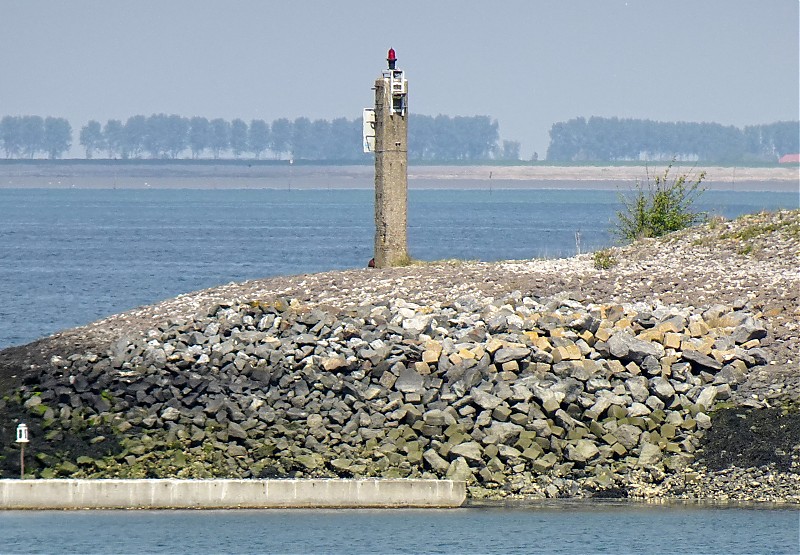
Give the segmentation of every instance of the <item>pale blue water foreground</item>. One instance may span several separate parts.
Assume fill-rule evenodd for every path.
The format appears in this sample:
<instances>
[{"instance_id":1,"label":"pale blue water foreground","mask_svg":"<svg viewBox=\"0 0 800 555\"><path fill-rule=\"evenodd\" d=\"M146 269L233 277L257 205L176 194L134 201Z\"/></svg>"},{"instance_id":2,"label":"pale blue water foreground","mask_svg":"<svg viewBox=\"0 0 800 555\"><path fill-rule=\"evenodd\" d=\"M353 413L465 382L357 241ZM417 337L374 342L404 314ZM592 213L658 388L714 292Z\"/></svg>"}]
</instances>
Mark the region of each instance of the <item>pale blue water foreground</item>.
<instances>
[{"instance_id":1,"label":"pale blue water foreground","mask_svg":"<svg viewBox=\"0 0 800 555\"><path fill-rule=\"evenodd\" d=\"M373 249L373 193L369 190L229 190L183 189L176 190L0 189L0 348L27 342L65 328L84 324L104 316L188 292L234 281L366 266ZM412 257L424 260L451 258L490 260L569 256L614 244L610 223L620 206L618 192L598 190L414 190L410 191L409 246ZM699 208L729 217L765 209L798 207L797 193L711 191L704 194Z\"/></svg>"},{"instance_id":2,"label":"pale blue water foreground","mask_svg":"<svg viewBox=\"0 0 800 555\"><path fill-rule=\"evenodd\" d=\"M691 506L654 506L632 503L588 503L554 502L526 508L470 508L450 510L333 510L66 512L0 512L1 552L6 553L49 553L80 554L109 553L169 553L173 554L250 553L357 554L361 553L458 554L487 553L520 554L538 553L561 554L797 554L800 544L800 513L794 509Z\"/></svg>"}]
</instances>

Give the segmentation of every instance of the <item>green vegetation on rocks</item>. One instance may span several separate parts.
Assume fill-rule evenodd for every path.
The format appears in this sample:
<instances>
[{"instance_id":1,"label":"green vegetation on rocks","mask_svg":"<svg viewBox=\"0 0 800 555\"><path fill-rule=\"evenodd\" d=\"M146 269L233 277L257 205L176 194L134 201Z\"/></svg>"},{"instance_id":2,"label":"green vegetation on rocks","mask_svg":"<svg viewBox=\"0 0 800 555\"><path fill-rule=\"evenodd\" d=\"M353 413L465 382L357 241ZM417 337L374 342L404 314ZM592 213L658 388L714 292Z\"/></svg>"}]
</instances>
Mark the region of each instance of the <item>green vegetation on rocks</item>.
<instances>
[{"instance_id":1,"label":"green vegetation on rocks","mask_svg":"<svg viewBox=\"0 0 800 555\"><path fill-rule=\"evenodd\" d=\"M705 171L694 177L684 174L673 178L669 175L672 168L671 163L661 175L656 175L651 182L649 175L645 182L638 181L632 195L622 195L623 210L618 213L616 232L621 239L630 242L638 239L659 237L704 221L706 216L693 210L693 204L702 190L701 184L705 177Z\"/></svg>"},{"instance_id":2,"label":"green vegetation on rocks","mask_svg":"<svg viewBox=\"0 0 800 555\"><path fill-rule=\"evenodd\" d=\"M610 249L603 249L593 253L593 259L595 268L604 270L612 267L617 264L617 261Z\"/></svg>"}]
</instances>

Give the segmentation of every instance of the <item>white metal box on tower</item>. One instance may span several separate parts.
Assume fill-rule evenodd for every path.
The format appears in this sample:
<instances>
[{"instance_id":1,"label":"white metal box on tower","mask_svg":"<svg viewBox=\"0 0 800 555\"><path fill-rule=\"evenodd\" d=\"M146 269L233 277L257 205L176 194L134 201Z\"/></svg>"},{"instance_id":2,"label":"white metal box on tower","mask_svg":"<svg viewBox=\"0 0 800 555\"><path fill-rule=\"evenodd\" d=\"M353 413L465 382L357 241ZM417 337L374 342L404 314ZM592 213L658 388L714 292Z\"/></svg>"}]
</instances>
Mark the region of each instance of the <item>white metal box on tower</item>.
<instances>
[{"instance_id":1,"label":"white metal box on tower","mask_svg":"<svg viewBox=\"0 0 800 555\"><path fill-rule=\"evenodd\" d=\"M364 108L362 116L362 126L363 148L364 153L374 152L375 148L376 134L375 111L374 108Z\"/></svg>"}]
</instances>

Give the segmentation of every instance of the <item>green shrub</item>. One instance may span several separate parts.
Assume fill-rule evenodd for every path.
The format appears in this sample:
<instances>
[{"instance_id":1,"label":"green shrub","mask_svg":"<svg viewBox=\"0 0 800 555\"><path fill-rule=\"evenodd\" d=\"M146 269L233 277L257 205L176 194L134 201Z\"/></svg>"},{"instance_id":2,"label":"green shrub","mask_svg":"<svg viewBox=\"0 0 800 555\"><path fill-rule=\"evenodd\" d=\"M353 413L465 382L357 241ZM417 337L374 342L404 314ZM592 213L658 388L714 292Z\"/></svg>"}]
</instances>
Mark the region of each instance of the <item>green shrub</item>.
<instances>
[{"instance_id":1,"label":"green shrub","mask_svg":"<svg viewBox=\"0 0 800 555\"><path fill-rule=\"evenodd\" d=\"M645 183L638 181L632 194L620 196L624 209L618 212L615 232L623 241L631 242L641 238L658 237L705 221L706 214L693 211L692 206L700 194L706 189L700 186L706 175L702 171L697 178L683 173L677 177L669 177L674 161L666 169L662 175L656 175L652 181L649 174Z\"/></svg>"},{"instance_id":2,"label":"green shrub","mask_svg":"<svg viewBox=\"0 0 800 555\"><path fill-rule=\"evenodd\" d=\"M611 253L610 249L605 249L597 251L593 254L594 265L596 269L608 269L616 265L617 261L615 257Z\"/></svg>"}]
</instances>

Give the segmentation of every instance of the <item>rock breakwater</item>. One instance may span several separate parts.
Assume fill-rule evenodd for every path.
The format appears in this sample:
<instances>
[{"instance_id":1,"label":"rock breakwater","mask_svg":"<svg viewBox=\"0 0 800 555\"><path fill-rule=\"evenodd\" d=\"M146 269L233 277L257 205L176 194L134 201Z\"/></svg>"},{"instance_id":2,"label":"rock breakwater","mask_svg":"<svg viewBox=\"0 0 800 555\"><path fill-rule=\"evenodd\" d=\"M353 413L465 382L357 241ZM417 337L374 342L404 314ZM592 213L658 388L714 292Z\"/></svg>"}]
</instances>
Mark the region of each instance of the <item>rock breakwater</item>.
<instances>
[{"instance_id":1,"label":"rock breakwater","mask_svg":"<svg viewBox=\"0 0 800 555\"><path fill-rule=\"evenodd\" d=\"M382 271L350 271L236 284L182 296L0 353L0 384L6 388L0 404L1 468L6 477L19 473L12 434L18 420L29 424L33 439L26 471L37 477L444 477L468 480L472 497L628 496L799 501L800 420L794 408L800 398L796 365L800 212L783 212L710 225L611 252L618 264L600 271L587 254L568 260L443 264ZM746 437L759 449L745 449L735 438Z\"/></svg>"},{"instance_id":2,"label":"rock breakwater","mask_svg":"<svg viewBox=\"0 0 800 555\"><path fill-rule=\"evenodd\" d=\"M585 305L567 298L536 299L519 294L486 305L469 298L444 305L422 306L398 299L340 314L305 307L296 301L243 302L214 306L207 315L149 330L144 337L118 340L108 351L52 360L53 372L32 378L21 390L19 401L30 414L40 417L33 425L46 444L59 445L79 436L96 448L66 459L42 449L33 470L45 477L374 477L445 477L469 482L474 495L580 496L625 493L646 495L643 485L662 482L668 473L684 475L712 421L708 413L716 401L728 399L749 368L768 362L759 342L767 333L761 322L748 312L717 305L699 314L680 309L644 305Z\"/></svg>"}]
</instances>

